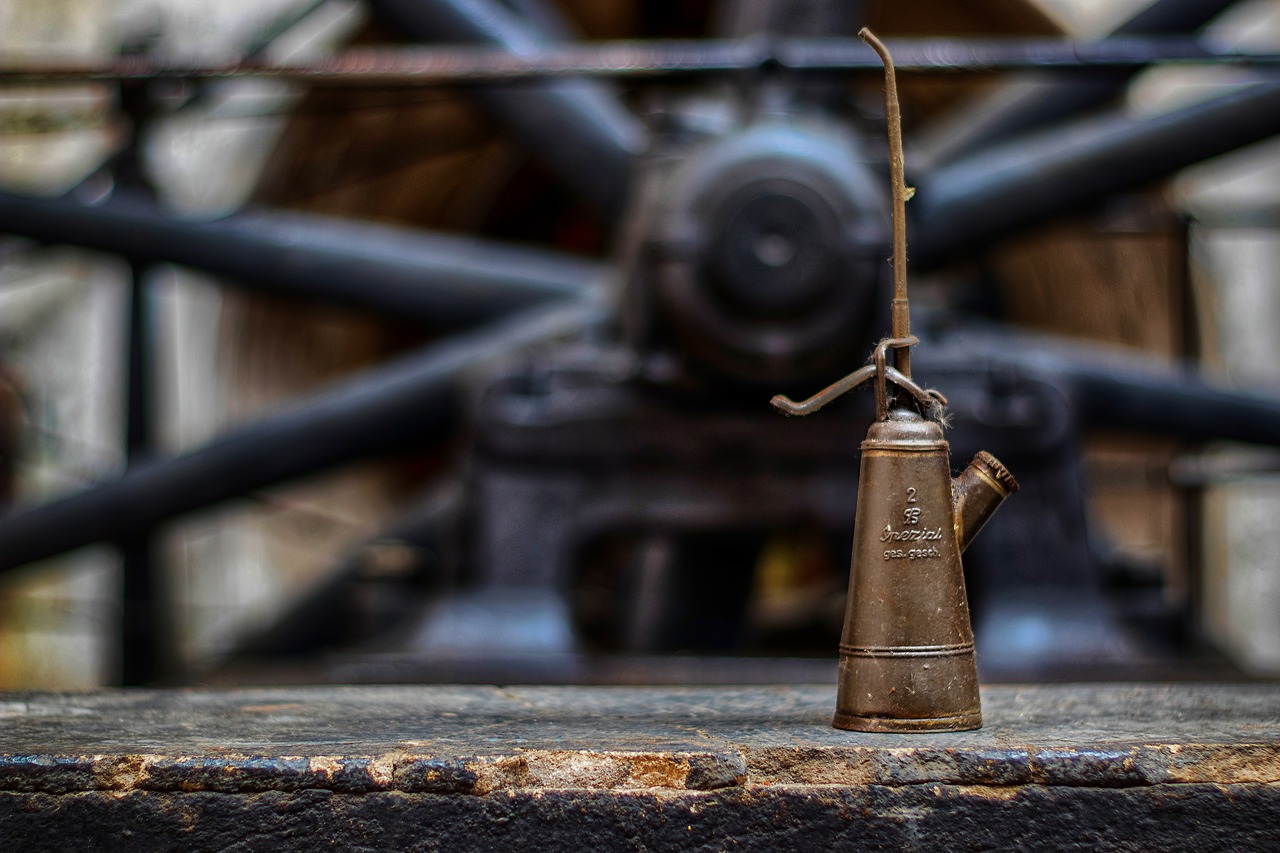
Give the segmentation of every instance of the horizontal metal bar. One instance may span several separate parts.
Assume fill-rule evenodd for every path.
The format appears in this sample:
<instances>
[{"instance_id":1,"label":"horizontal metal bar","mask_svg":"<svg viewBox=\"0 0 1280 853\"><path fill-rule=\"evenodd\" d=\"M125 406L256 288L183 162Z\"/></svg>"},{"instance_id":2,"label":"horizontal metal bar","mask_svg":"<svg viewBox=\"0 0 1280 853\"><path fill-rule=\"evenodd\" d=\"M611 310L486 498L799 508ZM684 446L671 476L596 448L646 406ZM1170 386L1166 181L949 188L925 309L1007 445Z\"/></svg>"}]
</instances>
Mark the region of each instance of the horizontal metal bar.
<instances>
[{"instance_id":1,"label":"horizontal metal bar","mask_svg":"<svg viewBox=\"0 0 1280 853\"><path fill-rule=\"evenodd\" d=\"M581 330L601 319L597 303L581 301L541 307L505 320L493 326L429 346L424 350L367 372L328 391L289 405L286 409L222 436L202 448L174 457L141 464L116 479L58 501L0 519L0 572L97 542L127 541L171 518L356 459L432 443L448 432L460 418L459 379L485 362L552 337Z\"/></svg>"},{"instance_id":2,"label":"horizontal metal bar","mask_svg":"<svg viewBox=\"0 0 1280 853\"><path fill-rule=\"evenodd\" d=\"M291 212L250 210L215 219L180 218L168 212L144 194L118 189L106 202L89 206L68 198L47 199L0 192L0 231L51 243L69 244L122 255L135 261L175 263L228 278L230 283L289 297L331 302L384 313L443 329L466 327L547 300L593 295L604 274L600 264L559 253L477 239Z\"/></svg>"},{"instance_id":3,"label":"horizontal metal bar","mask_svg":"<svg viewBox=\"0 0 1280 853\"><path fill-rule=\"evenodd\" d=\"M306 62L248 62L226 65L157 62L139 57L125 57L106 63L33 61L0 66L0 83L81 80L128 81L267 77L327 86L425 86L567 77L651 77L759 69L828 72L878 72L881 68L874 53L857 39L768 39L753 37L739 40L641 40L546 45L533 53L514 53L490 47L448 46L352 49L329 58ZM1048 38L1007 40L909 39L886 40L900 73L941 73L1040 70L1064 72L1138 68L1153 64L1223 64L1273 67L1280 64L1279 53L1221 50L1196 39L1179 36L1123 36L1088 42Z\"/></svg>"},{"instance_id":4,"label":"horizontal metal bar","mask_svg":"<svg viewBox=\"0 0 1280 853\"><path fill-rule=\"evenodd\" d=\"M1178 170L1280 133L1280 82L1254 83L1231 93L1164 114L1146 117L1108 116L1057 127L958 160L915 180L918 190L909 210L914 218L911 245L912 261L925 266L980 248L994 240L1102 198L1170 176Z\"/></svg>"}]
</instances>

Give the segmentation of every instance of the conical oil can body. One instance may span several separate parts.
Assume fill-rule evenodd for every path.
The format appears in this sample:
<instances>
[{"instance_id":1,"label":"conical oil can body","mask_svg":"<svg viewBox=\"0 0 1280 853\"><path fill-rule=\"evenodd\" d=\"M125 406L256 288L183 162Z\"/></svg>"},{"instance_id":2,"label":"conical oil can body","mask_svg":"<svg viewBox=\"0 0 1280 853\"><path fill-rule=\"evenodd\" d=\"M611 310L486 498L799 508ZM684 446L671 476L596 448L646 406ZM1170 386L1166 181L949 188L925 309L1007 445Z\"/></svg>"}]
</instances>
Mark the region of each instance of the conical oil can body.
<instances>
[{"instance_id":1,"label":"conical oil can body","mask_svg":"<svg viewBox=\"0 0 1280 853\"><path fill-rule=\"evenodd\" d=\"M894 413L885 421L874 424L863 447L848 600L841 646L835 727L866 731L962 730L981 727L981 716L973 639L956 530L948 447L939 427L911 413Z\"/></svg>"}]
</instances>

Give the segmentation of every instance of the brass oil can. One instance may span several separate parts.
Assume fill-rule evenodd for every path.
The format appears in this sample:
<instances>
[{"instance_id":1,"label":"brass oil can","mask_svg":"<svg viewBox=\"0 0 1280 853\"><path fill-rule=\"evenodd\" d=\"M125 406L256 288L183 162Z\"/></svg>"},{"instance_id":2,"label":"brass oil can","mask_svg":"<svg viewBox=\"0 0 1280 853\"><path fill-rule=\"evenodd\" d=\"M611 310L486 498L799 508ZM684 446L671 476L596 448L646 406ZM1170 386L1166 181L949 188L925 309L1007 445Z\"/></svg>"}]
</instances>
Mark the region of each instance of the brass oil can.
<instances>
[{"instance_id":1,"label":"brass oil can","mask_svg":"<svg viewBox=\"0 0 1280 853\"><path fill-rule=\"evenodd\" d=\"M919 341L910 334L905 268L905 202L912 193L904 184L897 96L892 62L885 47L865 28L860 35L879 53L885 64L893 188L894 266L893 337L880 341L871 363L800 404L780 395L771 402L785 414L806 415L870 379L876 394L876 418L863 442L849 590L841 644L835 728L874 732L958 731L982 726L974 643L963 576L962 551L1017 484L1003 465L986 452L979 453L963 473L952 479L949 448L938 420L946 399L936 391L923 389L910 378L910 347ZM894 365L887 364L887 351L894 350Z\"/></svg>"},{"instance_id":2,"label":"brass oil can","mask_svg":"<svg viewBox=\"0 0 1280 853\"><path fill-rule=\"evenodd\" d=\"M981 452L958 478L951 479L949 448L938 425L906 407L898 407L872 425L863 443L850 586L840 650L836 727L866 731L966 730L982 726L975 653L961 560L961 552L1005 497L1018 487L999 461Z\"/></svg>"}]
</instances>

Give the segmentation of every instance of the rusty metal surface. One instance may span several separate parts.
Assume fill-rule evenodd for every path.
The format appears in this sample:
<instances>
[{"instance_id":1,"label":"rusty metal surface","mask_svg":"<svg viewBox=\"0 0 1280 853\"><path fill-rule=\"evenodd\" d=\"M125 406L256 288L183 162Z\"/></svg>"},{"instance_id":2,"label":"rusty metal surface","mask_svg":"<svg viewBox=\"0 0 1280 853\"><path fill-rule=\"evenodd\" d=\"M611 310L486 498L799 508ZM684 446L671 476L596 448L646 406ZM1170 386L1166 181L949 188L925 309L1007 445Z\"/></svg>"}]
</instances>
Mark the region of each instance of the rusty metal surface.
<instances>
[{"instance_id":1,"label":"rusty metal surface","mask_svg":"<svg viewBox=\"0 0 1280 853\"><path fill-rule=\"evenodd\" d=\"M237 691L119 691L83 694L0 694L0 830L23 849L150 848L181 842L188 849L270 849L279 844L323 841L343 847L479 849L510 844L644 846L675 844L755 847L824 842L855 848L944 844L953 850L1036 842L1040 849L1263 849L1280 838L1280 685L985 687L986 728L975 732L918 735L849 733L829 728L830 687L696 689L471 687L278 688Z\"/></svg>"}]
</instances>

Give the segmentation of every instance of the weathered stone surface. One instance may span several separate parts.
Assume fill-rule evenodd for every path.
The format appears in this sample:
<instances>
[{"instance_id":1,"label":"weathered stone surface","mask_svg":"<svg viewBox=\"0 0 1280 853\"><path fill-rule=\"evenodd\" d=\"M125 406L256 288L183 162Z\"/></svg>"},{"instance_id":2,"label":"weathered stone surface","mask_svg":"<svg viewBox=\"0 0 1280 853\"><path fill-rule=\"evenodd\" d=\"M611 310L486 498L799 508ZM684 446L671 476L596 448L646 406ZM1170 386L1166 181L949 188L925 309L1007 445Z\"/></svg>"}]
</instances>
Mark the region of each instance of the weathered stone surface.
<instances>
[{"instance_id":1,"label":"weathered stone surface","mask_svg":"<svg viewBox=\"0 0 1280 853\"><path fill-rule=\"evenodd\" d=\"M1274 849L1280 846L1280 685L1074 685L985 688L986 726L978 732L877 736L831 729L832 687L655 688L375 687L0 695L0 836L15 849L172 847L178 837L186 849L273 849L286 842L322 841L356 849L458 849L663 846L776 848L835 844L851 848L987 849L1033 844L1044 849Z\"/></svg>"}]
</instances>

